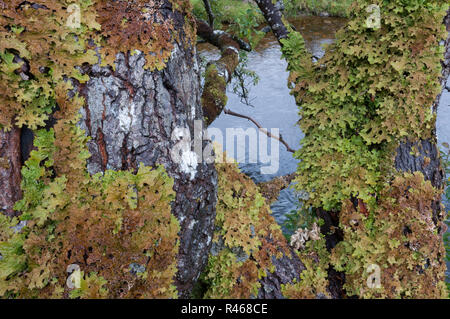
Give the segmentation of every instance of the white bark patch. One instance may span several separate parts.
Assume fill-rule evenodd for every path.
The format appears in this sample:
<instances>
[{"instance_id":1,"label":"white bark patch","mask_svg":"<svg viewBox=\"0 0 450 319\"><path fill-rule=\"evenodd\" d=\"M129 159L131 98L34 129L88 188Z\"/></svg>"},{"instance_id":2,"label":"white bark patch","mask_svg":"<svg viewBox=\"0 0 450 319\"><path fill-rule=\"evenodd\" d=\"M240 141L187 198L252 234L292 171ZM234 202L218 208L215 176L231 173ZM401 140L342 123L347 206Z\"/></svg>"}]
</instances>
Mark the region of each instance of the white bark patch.
<instances>
[{"instance_id":1,"label":"white bark patch","mask_svg":"<svg viewBox=\"0 0 450 319\"><path fill-rule=\"evenodd\" d=\"M239 51L236 47L232 46L229 46L225 49L229 49L233 51L239 56Z\"/></svg>"},{"instance_id":2,"label":"white bark patch","mask_svg":"<svg viewBox=\"0 0 450 319\"><path fill-rule=\"evenodd\" d=\"M190 132L188 128L175 128L172 134L172 140L178 141L174 146L171 152L172 160L179 165L181 171L189 176L191 181L195 178L197 171L198 161L198 157L196 153L191 150L191 141Z\"/></svg>"},{"instance_id":3,"label":"white bark patch","mask_svg":"<svg viewBox=\"0 0 450 319\"><path fill-rule=\"evenodd\" d=\"M129 131L131 128L133 121L133 116L135 112L135 105L132 101L128 107L124 107L120 110L118 115L119 123L120 127L125 131Z\"/></svg>"},{"instance_id":4,"label":"white bark patch","mask_svg":"<svg viewBox=\"0 0 450 319\"><path fill-rule=\"evenodd\" d=\"M181 170L188 175L190 175L190 180L194 179L197 172L198 160L197 154L191 151L187 151L182 153L180 167Z\"/></svg>"}]
</instances>

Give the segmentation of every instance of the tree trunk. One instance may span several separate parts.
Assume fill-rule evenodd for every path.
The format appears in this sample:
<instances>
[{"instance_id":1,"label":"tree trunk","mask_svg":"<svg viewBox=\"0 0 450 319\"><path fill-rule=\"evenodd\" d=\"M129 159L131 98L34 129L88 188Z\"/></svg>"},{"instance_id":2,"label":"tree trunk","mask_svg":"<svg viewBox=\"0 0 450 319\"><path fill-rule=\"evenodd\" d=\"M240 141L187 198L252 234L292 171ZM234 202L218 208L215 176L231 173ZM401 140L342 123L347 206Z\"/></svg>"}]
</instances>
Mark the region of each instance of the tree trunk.
<instances>
[{"instance_id":1,"label":"tree trunk","mask_svg":"<svg viewBox=\"0 0 450 319\"><path fill-rule=\"evenodd\" d=\"M272 259L275 269L273 273L269 273L259 281L261 283L261 287L258 292L258 299L283 299L285 298L282 293L281 285L291 284L294 280L300 283L300 273L305 270L305 267L299 258L295 250L289 247L289 254L283 254L282 258L278 259L274 257ZM280 246L285 245L284 243L279 243Z\"/></svg>"},{"instance_id":2,"label":"tree trunk","mask_svg":"<svg viewBox=\"0 0 450 319\"><path fill-rule=\"evenodd\" d=\"M20 183L21 179L21 162L20 141L21 129L14 127L9 131L0 130L0 209L1 212L9 216L17 215L13 208L15 202L20 199L21 195Z\"/></svg>"},{"instance_id":3,"label":"tree trunk","mask_svg":"<svg viewBox=\"0 0 450 319\"><path fill-rule=\"evenodd\" d=\"M424 176L425 180L430 181L433 186L437 189L442 189L444 176L440 163L439 152L437 145L435 128L433 128L433 138L426 140L422 140L418 142L412 142L408 140L401 141L395 153L395 169L401 172L421 172ZM278 41L283 46L282 40L288 36L288 29L285 25L282 18L282 13L278 4L274 4L271 0L255 0L261 10ZM333 211L327 211L321 208L316 209L318 216L324 220L321 231L326 237L327 248L330 252L339 242L343 240L343 232L339 229L340 221L340 216L339 212ZM342 286L345 282L345 274L337 272L330 266L328 273L329 287L329 291L334 298L344 297L345 293ZM431 203L432 211L432 218L437 232L441 236L445 230L441 226L444 215L441 211L440 201L434 201ZM443 67L441 82L443 89L445 89L450 70L450 52L449 47L450 38L446 39L446 51L444 59L442 63ZM450 12L449 10L444 21L448 31L450 31ZM443 256L438 255L437 260L428 262L440 264L443 262ZM436 113L440 97L440 94L434 102L433 109ZM358 199L353 199L356 208L360 203ZM417 149L419 153L413 152L413 149ZM295 61L288 61L288 63L295 63Z\"/></svg>"},{"instance_id":4,"label":"tree trunk","mask_svg":"<svg viewBox=\"0 0 450 319\"><path fill-rule=\"evenodd\" d=\"M138 4L157 10L155 14L170 22L172 29L168 36L173 45L169 60L161 71L143 69L147 59L160 52L134 52L132 44L126 47L130 51L117 54L115 66L82 66L83 72L91 77L87 83L76 85L78 91L85 99L85 106L80 111L82 117L78 125L92 138L87 145L92 156L88 161L88 171L92 174L108 170L137 170L140 163L149 166L162 164L173 179L176 197L172 205L172 212L180 223L178 269L175 281L180 297L189 297L193 286L205 266L212 241L215 214L217 174L213 163L208 164L200 158L202 150L210 144L209 140L203 141L203 130L197 130L196 154L190 150L193 144L189 142L188 149L182 148L181 160L172 157L172 152L181 141L194 140L194 121L203 121L203 113L200 102L200 72L194 42L187 30L194 28L192 20L186 19L186 11L173 8L173 1L163 0L156 3ZM12 207L20 197L20 129L14 128L9 132L0 131L0 208L9 215L15 214ZM114 10L129 10L127 1L109 4L98 1L98 5L105 16L110 13L125 14ZM102 24L102 33L112 32L108 28L108 20ZM46 10L46 7L32 4L33 8ZM32 138L24 147L30 149ZM151 38L154 42L163 40ZM145 16L144 11L136 11Z\"/></svg>"},{"instance_id":5,"label":"tree trunk","mask_svg":"<svg viewBox=\"0 0 450 319\"><path fill-rule=\"evenodd\" d=\"M177 128L188 128L191 139L194 135L194 120L202 120L203 115L200 103L200 78L197 58L192 52L193 48L187 48L175 42L175 47L165 69L152 72L144 69L145 59L142 53L135 54L121 53L117 55L115 72L108 67L93 66L89 72L90 80L86 85L80 88L86 99L86 104L80 124L93 139L87 144L92 155L88 163L88 169L91 174L108 169L118 170L135 169L140 162L147 166L163 164L171 177L175 180L174 189L177 195L172 207L173 214L178 218L181 227L178 271L176 282L180 297L189 297L192 287L206 263L211 244L215 214L216 192L216 172L213 164L197 163L176 163L171 156L171 151L179 140L175 137ZM184 17L168 9L165 13L171 18L183 21ZM203 146L211 142L205 141Z\"/></svg>"}]
</instances>

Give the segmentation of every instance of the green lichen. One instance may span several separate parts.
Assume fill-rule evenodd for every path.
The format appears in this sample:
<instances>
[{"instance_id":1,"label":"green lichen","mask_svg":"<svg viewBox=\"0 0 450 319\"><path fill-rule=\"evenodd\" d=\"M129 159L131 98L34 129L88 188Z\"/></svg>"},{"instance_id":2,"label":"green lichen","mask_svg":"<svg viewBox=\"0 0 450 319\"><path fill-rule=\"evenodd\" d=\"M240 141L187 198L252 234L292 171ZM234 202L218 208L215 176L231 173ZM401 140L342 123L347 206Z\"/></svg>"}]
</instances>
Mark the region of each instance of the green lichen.
<instances>
[{"instance_id":1,"label":"green lichen","mask_svg":"<svg viewBox=\"0 0 450 319\"><path fill-rule=\"evenodd\" d=\"M28 222L21 232L8 231L17 224L17 219L2 222L0 253L3 257L0 261L0 295L20 297L69 297L173 298L177 295L173 282L176 271L179 223L171 213L170 202L174 199L173 180L169 178L161 165L154 170L141 165L137 173L129 171L108 171L91 176L85 171L69 168L66 174L53 176L58 170L58 149L55 145L55 131L38 130L35 143L37 150L32 152L22 171L23 178L22 185L24 196L16 205L16 209L22 212L20 219ZM73 291L65 285L68 275L66 270L69 265L78 265L87 276L82 276L81 287ZM142 265L145 270L144 275L138 276L129 270L132 263Z\"/></svg>"},{"instance_id":2,"label":"green lichen","mask_svg":"<svg viewBox=\"0 0 450 319\"><path fill-rule=\"evenodd\" d=\"M392 166L392 150L404 136L413 139L428 138L435 119L430 107L440 90L440 62L443 52L438 43L446 34L442 22L447 4L443 1L428 1L426 5L417 6L394 1L388 4L381 1L359 1L352 14L352 19L346 28L337 33L336 43L329 47L324 57L315 64L311 64L309 55L295 33L285 41L283 51L289 62L291 74L290 79L294 86L293 91L300 108L300 126L306 137L301 141L302 147L295 155L302 160L299 166L298 189L307 190L310 195L309 204L327 209L339 208L342 201L353 196L361 199L368 203L373 203L373 195L383 187L383 183L390 178L389 171ZM366 27L366 21L369 16L365 9L370 4L380 5L382 21L381 28L376 30Z\"/></svg>"},{"instance_id":3,"label":"green lichen","mask_svg":"<svg viewBox=\"0 0 450 319\"><path fill-rule=\"evenodd\" d=\"M282 292L285 297L293 299L314 299L320 297L325 297L329 298L330 294L328 290L328 272L330 260L330 254L326 247L326 242L323 234L319 236L321 237L315 240L310 240L306 242L305 247L297 252L300 259L306 268L305 270L300 273L300 281L296 280L290 284L282 285Z\"/></svg>"},{"instance_id":4,"label":"green lichen","mask_svg":"<svg viewBox=\"0 0 450 319\"><path fill-rule=\"evenodd\" d=\"M73 87L70 79L75 79L82 83L89 79L77 66L98 63L98 58L88 40L93 40L96 45L109 43L112 39L103 19L109 14L104 1L41 0L38 8L27 2L13 0L3 4L0 37L0 124L4 130L14 126L31 128L35 134L34 149L22 169L22 184L23 198L15 204L15 209L21 212L20 220L28 222L24 228L17 218L0 217L0 297L35 298L72 298L175 298L177 294L174 284L177 262L179 222L171 213L171 202L174 198L173 183L162 166L151 168L141 165L137 171L108 171L91 176L86 170L86 162L90 155L86 146L89 137L77 125L80 119L79 110L86 102L76 94L68 96ZM164 50L174 38L144 39L132 37L126 42L136 49L143 45L158 53L147 60L149 68L162 68L167 57ZM81 286L74 289L66 285L68 265L78 265L81 270ZM66 24L74 12L66 9L76 2L81 18L79 26ZM114 62L107 57L114 57L122 47L106 46L102 49L102 61ZM43 129L51 112L57 123L50 129ZM131 30L125 26L117 36L126 37ZM136 273L130 270L131 265L139 265L143 272ZM126 1L115 2L115 9L120 11ZM155 22L151 27L159 31L164 27Z\"/></svg>"},{"instance_id":5,"label":"green lichen","mask_svg":"<svg viewBox=\"0 0 450 319\"><path fill-rule=\"evenodd\" d=\"M442 297L444 267L442 247L442 216L435 216L434 224L429 223L433 215L431 203L438 202L440 190L435 189L417 173L406 177L394 169L393 155L399 143L405 140L433 139L432 133L436 118L430 107L441 90L440 82L443 48L438 42L447 36L442 21L448 7L448 1L360 1L354 2L347 27L337 33L335 43L328 46L324 57L314 64L299 33L291 32L288 38L283 40L283 53L288 62L290 74L289 82L300 109L300 126L305 135L295 156L300 160L296 188L310 194L305 206L340 212L340 226L345 238L332 252L331 264L346 274L346 294L365 297ZM384 272L381 291L367 289L367 268L371 263L379 265ZM409 206L403 202L409 195L400 192L395 198L390 194L406 185L412 185L417 206ZM369 25L375 11L366 10L372 4L380 9L380 25L375 27ZM401 237L401 230L411 224L415 226L411 238ZM347 218L351 207L350 199L356 204L359 218ZM417 238L423 241L419 246L410 246ZM393 210L386 204L399 205ZM412 286L412 282L419 282L416 288ZM355 233L355 224L361 229Z\"/></svg>"},{"instance_id":6,"label":"green lichen","mask_svg":"<svg viewBox=\"0 0 450 319\"><path fill-rule=\"evenodd\" d=\"M171 0L174 16L178 13L184 16L186 23L183 27L184 33L175 32L174 21L162 15L163 2L156 3L140 0L127 1L85 0L78 1L72 0L42 0L32 3L16 0L2 2L2 13L0 19L0 101L2 108L0 115L0 125L8 130L13 124L19 127L26 126L34 130L45 125L49 115L55 108L57 98L65 98L70 85L65 84L68 79L75 79L82 83L89 79L87 75L81 73L79 66L86 64L96 64L99 59L94 47L99 48L102 64L114 67L117 53L139 50L146 54L146 62L145 67L151 70L164 68L172 52L176 41L192 47L196 36L189 1ZM121 21L130 21L123 25Z\"/></svg>"},{"instance_id":7,"label":"green lichen","mask_svg":"<svg viewBox=\"0 0 450 319\"><path fill-rule=\"evenodd\" d=\"M202 297L207 298L248 298L257 296L258 291L261 286L259 280L275 270L272 261L272 257L280 258L289 251L280 228L270 214L270 208L259 192L257 187L251 179L240 172L235 163L216 163L216 168L218 172L218 200L213 245L206 270L202 276L205 291Z\"/></svg>"},{"instance_id":8,"label":"green lichen","mask_svg":"<svg viewBox=\"0 0 450 319\"><path fill-rule=\"evenodd\" d=\"M344 240L337 245L332 254L331 263L335 269L346 273L346 282L344 286L348 295L356 295L363 298L445 298L447 294L445 284L445 272L446 266L443 258L445 251L442 239L442 234L437 230L443 226L441 221L437 225L433 219L433 204L438 202L442 192L434 188L429 181L425 181L423 175L419 172L399 176L379 194L380 198L375 209L369 211L368 215L361 211L360 207L356 208L350 201L346 202L340 214L340 226L344 232ZM369 265L375 265L380 268L380 287L370 287L367 282L374 268Z\"/></svg>"}]
</instances>

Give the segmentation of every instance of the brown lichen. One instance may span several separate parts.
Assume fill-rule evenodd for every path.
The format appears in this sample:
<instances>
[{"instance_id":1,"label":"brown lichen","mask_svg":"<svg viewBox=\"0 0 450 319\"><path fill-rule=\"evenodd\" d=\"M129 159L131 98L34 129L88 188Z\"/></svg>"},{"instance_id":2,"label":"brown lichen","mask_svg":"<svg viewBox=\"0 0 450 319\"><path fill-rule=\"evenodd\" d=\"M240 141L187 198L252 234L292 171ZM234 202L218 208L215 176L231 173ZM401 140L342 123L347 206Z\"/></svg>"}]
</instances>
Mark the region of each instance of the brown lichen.
<instances>
[{"instance_id":1,"label":"brown lichen","mask_svg":"<svg viewBox=\"0 0 450 319\"><path fill-rule=\"evenodd\" d=\"M445 251L442 239L443 223L443 216L433 216L433 205L439 202L442 191L434 188L429 181L425 181L423 176L419 171L412 174L398 175L391 185L387 185L380 194L377 206L369 209L369 214L365 214L358 205L356 208L350 200L345 203L340 214L340 226L344 231L344 240L338 244L333 252L331 262L337 270L346 272L346 282L344 286L348 295L355 295L365 298L443 298L447 296L445 285ZM374 268L371 264L380 267L380 287L372 287L367 282Z\"/></svg>"},{"instance_id":2,"label":"brown lichen","mask_svg":"<svg viewBox=\"0 0 450 319\"><path fill-rule=\"evenodd\" d=\"M82 83L90 78L81 73L79 66L99 62L94 47L111 38L107 29L96 21L104 1L77 1L81 19L78 26L66 25L73 11L68 10L71 0L23 2L14 0L9 2L0 1L3 10L0 19L0 105L0 126L8 130L15 126L29 126L36 135L34 150L22 169L22 181L23 199L16 203L15 209L23 214L19 217L28 224L12 233L10 227L17 227L18 219L2 220L0 232L0 255L0 295L7 297L77 297L170 298L177 296L174 280L177 264L179 223L171 213L171 202L174 197L173 182L161 167L153 169L141 165L138 171L108 171L91 176L86 170L86 160L90 155L86 147L87 137L78 126L80 108L84 105L84 99L73 93L70 78ZM73 290L66 285L68 265L77 264L82 270L81 287ZM160 52L161 47L151 41L159 40L154 33L152 38L137 38L145 46L157 51L156 58L146 61L154 66L165 61L166 55ZM51 129L43 129L51 112L56 122ZM124 36L129 35L130 42L136 40L130 33L137 25L131 23L130 28L124 28ZM109 54L114 57L121 47L110 46ZM133 19L139 15L135 12L130 12ZM161 31L160 26L148 26Z\"/></svg>"},{"instance_id":3,"label":"brown lichen","mask_svg":"<svg viewBox=\"0 0 450 319\"><path fill-rule=\"evenodd\" d=\"M207 270L203 276L203 280L207 282L208 289L205 294L205 298L245 298L256 297L261 286L259 280L275 270L271 258L280 258L289 252L286 242L279 227L270 213L270 208L261 195L253 181L247 176L241 173L235 163L217 163L216 167L219 175L218 184L218 196L216 224L216 230L214 236L212 249Z\"/></svg>"}]
</instances>

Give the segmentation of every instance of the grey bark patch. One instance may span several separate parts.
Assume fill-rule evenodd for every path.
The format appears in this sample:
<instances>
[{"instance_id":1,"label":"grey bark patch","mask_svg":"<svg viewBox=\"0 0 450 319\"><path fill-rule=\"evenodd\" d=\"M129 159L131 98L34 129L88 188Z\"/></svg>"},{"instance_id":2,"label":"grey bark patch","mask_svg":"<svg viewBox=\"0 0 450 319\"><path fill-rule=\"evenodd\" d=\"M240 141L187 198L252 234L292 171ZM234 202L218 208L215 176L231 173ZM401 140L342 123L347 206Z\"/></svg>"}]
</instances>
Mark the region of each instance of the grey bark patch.
<instances>
[{"instance_id":1,"label":"grey bark patch","mask_svg":"<svg viewBox=\"0 0 450 319\"><path fill-rule=\"evenodd\" d=\"M422 140L417 142L408 141L401 143L397 150L397 154L395 160L395 168L400 171L409 172L413 172L418 171L422 172L426 180L430 181L434 187L441 188L444 176L440 164L439 152L434 141L429 140ZM418 150L419 154L412 154L412 148L414 147ZM425 163L425 157L430 159L429 163Z\"/></svg>"},{"instance_id":2,"label":"grey bark patch","mask_svg":"<svg viewBox=\"0 0 450 319\"><path fill-rule=\"evenodd\" d=\"M268 273L267 276L260 279L261 287L258 292L258 299L285 299L281 291L281 285L292 283L295 279L298 283L300 280L300 273L306 269L294 251L290 248L290 256L284 254L283 257L278 259L274 256L272 256L272 262L275 267L275 271L272 273Z\"/></svg>"}]
</instances>

